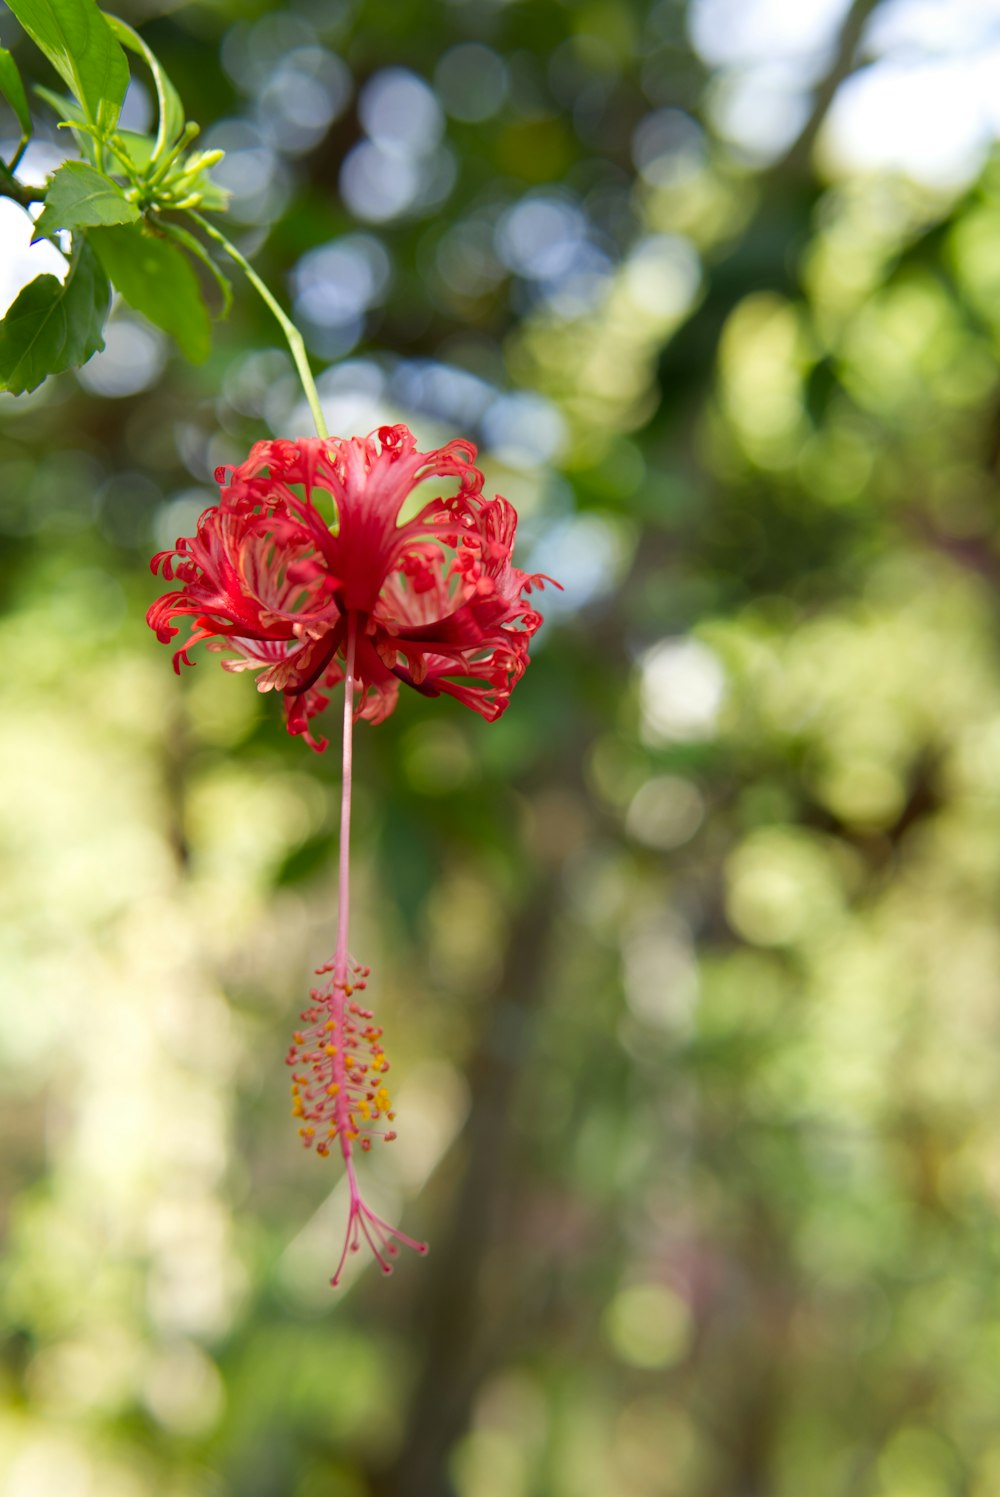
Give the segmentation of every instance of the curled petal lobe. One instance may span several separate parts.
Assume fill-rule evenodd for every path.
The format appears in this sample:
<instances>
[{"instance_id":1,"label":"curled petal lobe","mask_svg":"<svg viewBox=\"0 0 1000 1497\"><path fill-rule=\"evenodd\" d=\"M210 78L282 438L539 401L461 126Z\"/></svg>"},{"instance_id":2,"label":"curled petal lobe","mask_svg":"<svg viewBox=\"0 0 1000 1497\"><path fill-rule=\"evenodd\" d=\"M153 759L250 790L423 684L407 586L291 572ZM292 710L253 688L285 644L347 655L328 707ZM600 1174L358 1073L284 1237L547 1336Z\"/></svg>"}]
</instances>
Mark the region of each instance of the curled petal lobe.
<instances>
[{"instance_id":1,"label":"curled petal lobe","mask_svg":"<svg viewBox=\"0 0 1000 1497\"><path fill-rule=\"evenodd\" d=\"M474 446L461 439L422 453L407 426L382 427L368 437L263 441L254 446L244 464L217 469L220 501L202 515L195 534L153 558L153 570L179 585L152 604L147 619L163 643L175 638L184 623L190 632L174 657L176 669L191 663L190 648L201 643L226 655L226 669L256 672L258 689L283 693L288 730L319 750L327 745L310 728L343 678L348 619L357 621L356 714L376 724L394 711L401 683L428 695L449 694L491 721L501 714L528 663L530 641L542 619L527 597L551 579L526 574L512 564L517 515L506 499L485 497ZM402 519L404 508L417 487L427 497L413 516Z\"/></svg>"}]
</instances>

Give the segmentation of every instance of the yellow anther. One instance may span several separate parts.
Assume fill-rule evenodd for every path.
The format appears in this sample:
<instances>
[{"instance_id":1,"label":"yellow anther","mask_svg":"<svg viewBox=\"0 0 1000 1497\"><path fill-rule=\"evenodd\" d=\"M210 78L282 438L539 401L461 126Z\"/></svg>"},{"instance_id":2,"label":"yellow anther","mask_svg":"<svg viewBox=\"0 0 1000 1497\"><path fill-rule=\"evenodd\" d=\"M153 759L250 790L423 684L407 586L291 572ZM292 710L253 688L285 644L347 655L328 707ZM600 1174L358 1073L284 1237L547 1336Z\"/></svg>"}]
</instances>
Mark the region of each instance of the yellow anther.
<instances>
[{"instance_id":1,"label":"yellow anther","mask_svg":"<svg viewBox=\"0 0 1000 1497\"><path fill-rule=\"evenodd\" d=\"M327 1044L324 1048L324 1053L328 1056L335 1056L337 1053L337 1047L330 1044ZM348 1064L350 1064L350 1060L348 1060Z\"/></svg>"}]
</instances>

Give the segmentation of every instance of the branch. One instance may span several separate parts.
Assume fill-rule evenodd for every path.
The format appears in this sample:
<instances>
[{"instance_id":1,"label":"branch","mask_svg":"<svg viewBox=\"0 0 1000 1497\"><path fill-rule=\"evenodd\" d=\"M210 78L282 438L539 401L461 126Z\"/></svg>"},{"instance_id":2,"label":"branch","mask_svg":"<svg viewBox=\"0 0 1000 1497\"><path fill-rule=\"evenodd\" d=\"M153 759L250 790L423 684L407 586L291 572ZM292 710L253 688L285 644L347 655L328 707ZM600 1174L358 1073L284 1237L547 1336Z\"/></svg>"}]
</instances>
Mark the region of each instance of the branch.
<instances>
[{"instance_id":1,"label":"branch","mask_svg":"<svg viewBox=\"0 0 1000 1497\"><path fill-rule=\"evenodd\" d=\"M833 59L828 70L816 87L812 110L801 132L786 153L766 174L778 178L786 176L797 177L808 175L814 145L840 86L859 67L859 46L864 30L871 15L878 7L882 0L854 0L839 32Z\"/></svg>"},{"instance_id":2,"label":"branch","mask_svg":"<svg viewBox=\"0 0 1000 1497\"><path fill-rule=\"evenodd\" d=\"M766 288L789 294L795 289L797 270L786 255L790 234L786 222L793 214L799 227L821 185L813 180L811 152L839 87L859 67L858 46L866 24L882 0L854 0L839 32L830 68L817 86L809 119L787 152L757 177L757 204L742 229L712 266L708 294L690 319L668 341L660 352L660 390L672 383L679 394L703 388L716 364L720 335L730 314L749 292Z\"/></svg>"},{"instance_id":3,"label":"branch","mask_svg":"<svg viewBox=\"0 0 1000 1497\"><path fill-rule=\"evenodd\" d=\"M0 197L7 197L26 209L32 204L44 201L45 195L45 188L32 186L19 181L4 163L0 161Z\"/></svg>"}]
</instances>

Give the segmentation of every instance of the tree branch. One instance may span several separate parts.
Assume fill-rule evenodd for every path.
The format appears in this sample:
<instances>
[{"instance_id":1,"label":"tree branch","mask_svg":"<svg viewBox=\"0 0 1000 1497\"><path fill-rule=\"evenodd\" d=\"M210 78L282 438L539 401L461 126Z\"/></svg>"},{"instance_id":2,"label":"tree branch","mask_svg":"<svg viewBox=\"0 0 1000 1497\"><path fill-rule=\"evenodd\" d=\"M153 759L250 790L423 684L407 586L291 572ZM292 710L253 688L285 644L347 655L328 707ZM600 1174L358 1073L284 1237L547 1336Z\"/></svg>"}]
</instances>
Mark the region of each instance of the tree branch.
<instances>
[{"instance_id":1,"label":"tree branch","mask_svg":"<svg viewBox=\"0 0 1000 1497\"><path fill-rule=\"evenodd\" d=\"M0 197L7 197L26 209L32 204L44 201L45 193L45 187L33 187L18 180L4 163L0 161Z\"/></svg>"},{"instance_id":2,"label":"tree branch","mask_svg":"<svg viewBox=\"0 0 1000 1497\"><path fill-rule=\"evenodd\" d=\"M816 87L811 113L799 135L785 154L770 170L769 175L776 177L808 175L814 145L840 86L859 66L858 50L862 35L870 17L882 0L854 0L839 32L831 65Z\"/></svg>"}]
</instances>

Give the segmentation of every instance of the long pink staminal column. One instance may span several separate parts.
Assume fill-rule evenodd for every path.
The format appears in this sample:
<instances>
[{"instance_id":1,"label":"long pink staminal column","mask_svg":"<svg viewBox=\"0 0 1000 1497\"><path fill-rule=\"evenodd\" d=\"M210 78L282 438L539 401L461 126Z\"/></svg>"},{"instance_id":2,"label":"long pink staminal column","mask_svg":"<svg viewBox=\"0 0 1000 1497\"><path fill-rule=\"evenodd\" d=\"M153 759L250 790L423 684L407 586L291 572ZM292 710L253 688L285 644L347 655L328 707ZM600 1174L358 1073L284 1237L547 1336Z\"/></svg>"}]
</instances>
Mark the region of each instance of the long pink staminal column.
<instances>
[{"instance_id":1,"label":"long pink staminal column","mask_svg":"<svg viewBox=\"0 0 1000 1497\"><path fill-rule=\"evenodd\" d=\"M340 824L338 919L334 974L334 983L342 990L346 984L348 963L350 840L353 735L357 617L353 612L348 617L345 672L342 741L342 784Z\"/></svg>"},{"instance_id":2,"label":"long pink staminal column","mask_svg":"<svg viewBox=\"0 0 1000 1497\"><path fill-rule=\"evenodd\" d=\"M315 1142L318 1154L327 1155L334 1140L339 1139L350 1192L349 1215L343 1248L331 1284L338 1286L348 1253L359 1250L363 1236L384 1274L389 1274L401 1244L423 1254L428 1247L391 1226L363 1201L354 1161L355 1142L366 1152L371 1142L371 1126L383 1117L393 1120L391 1099L381 1077L390 1069L371 1010L361 1007L354 996L365 987L369 970L352 960L348 951L350 896L350 835L357 616L349 613L346 630L337 942L333 961L319 971L333 973L326 986L312 991L313 1006L303 1013L304 1029L296 1032L287 1063L302 1068L293 1075L293 1112L305 1120L299 1131L308 1148ZM396 1134L382 1130L382 1137L390 1141Z\"/></svg>"}]
</instances>

